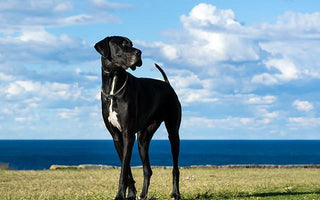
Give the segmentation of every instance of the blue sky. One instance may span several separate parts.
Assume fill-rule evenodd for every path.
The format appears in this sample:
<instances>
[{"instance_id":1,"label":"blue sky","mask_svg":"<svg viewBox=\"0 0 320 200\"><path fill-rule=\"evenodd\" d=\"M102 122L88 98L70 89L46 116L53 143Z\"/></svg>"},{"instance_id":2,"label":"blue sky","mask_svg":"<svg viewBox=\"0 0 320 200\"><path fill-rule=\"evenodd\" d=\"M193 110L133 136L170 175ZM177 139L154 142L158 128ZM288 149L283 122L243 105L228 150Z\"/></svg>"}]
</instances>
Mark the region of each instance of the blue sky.
<instances>
[{"instance_id":1,"label":"blue sky","mask_svg":"<svg viewBox=\"0 0 320 200\"><path fill-rule=\"evenodd\" d=\"M161 78L160 74L152 64L157 61L164 68L183 105L183 119L180 134L182 139L320 139L320 87L320 2L308 0L281 0L259 1L248 0L176 1L123 1L87 0L77 1L49 0L45 1L21 0L0 1L0 139L107 139L111 138L104 126L101 115L99 89L101 84L99 55L93 48L94 43L110 35L128 36L143 53L143 66L132 73L141 77ZM168 138L162 125L155 136L158 140Z\"/></svg>"}]
</instances>

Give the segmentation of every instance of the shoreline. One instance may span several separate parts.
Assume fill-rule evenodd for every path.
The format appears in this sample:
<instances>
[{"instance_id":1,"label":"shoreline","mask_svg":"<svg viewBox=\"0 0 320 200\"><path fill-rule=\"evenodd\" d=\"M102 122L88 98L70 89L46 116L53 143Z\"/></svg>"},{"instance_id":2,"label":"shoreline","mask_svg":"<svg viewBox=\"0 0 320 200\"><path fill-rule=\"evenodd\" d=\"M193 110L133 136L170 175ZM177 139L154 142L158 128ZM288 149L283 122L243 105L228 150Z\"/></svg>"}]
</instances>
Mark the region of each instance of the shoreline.
<instances>
[{"instance_id":1,"label":"shoreline","mask_svg":"<svg viewBox=\"0 0 320 200\"><path fill-rule=\"evenodd\" d=\"M194 169L192 168L199 169L242 169L246 168L251 169L300 169L304 168L313 169L320 169L320 165L311 164L293 165L268 165L250 164L248 165L200 165L182 166L179 168L184 169ZM100 165L86 164L82 164L84 165L51 165L49 169L47 170L73 169L118 169L122 168L120 166ZM171 166L150 166L153 168L167 169L171 169L173 167ZM130 168L142 168L142 166L133 166Z\"/></svg>"},{"instance_id":2,"label":"shoreline","mask_svg":"<svg viewBox=\"0 0 320 200\"><path fill-rule=\"evenodd\" d=\"M181 166L178 168L185 169L320 169L320 164L286 164L282 165L270 164L231 164L227 165L199 165ZM39 169L15 169L10 168L10 165L6 163L0 163L0 170L22 171L29 170L39 171L44 170L58 170L71 169L75 170L90 169L120 169L121 167L122 166L117 166L97 164L91 164L69 165L58 165L52 164L49 168ZM161 166L153 165L155 166L151 166L151 168L158 169L172 169L172 166ZM143 165L139 165L137 166L131 166L132 169L141 169Z\"/></svg>"}]
</instances>

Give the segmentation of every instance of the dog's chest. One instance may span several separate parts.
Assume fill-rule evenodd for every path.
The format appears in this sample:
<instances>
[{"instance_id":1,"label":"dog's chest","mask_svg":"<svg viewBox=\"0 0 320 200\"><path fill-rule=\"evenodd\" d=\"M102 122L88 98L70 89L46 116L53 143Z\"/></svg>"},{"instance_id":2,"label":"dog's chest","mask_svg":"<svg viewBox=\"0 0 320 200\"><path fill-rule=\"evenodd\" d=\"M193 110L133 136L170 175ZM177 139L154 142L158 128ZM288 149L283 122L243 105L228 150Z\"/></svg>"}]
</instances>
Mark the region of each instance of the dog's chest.
<instances>
[{"instance_id":1,"label":"dog's chest","mask_svg":"<svg viewBox=\"0 0 320 200\"><path fill-rule=\"evenodd\" d=\"M113 109L114 100L115 99L111 98L109 108L109 112L108 121L115 127L120 131L122 131L121 125L120 125L118 117L117 118L118 113L114 110ZM115 91L115 89L116 77L113 77L111 88L110 95L113 95Z\"/></svg>"}]
</instances>

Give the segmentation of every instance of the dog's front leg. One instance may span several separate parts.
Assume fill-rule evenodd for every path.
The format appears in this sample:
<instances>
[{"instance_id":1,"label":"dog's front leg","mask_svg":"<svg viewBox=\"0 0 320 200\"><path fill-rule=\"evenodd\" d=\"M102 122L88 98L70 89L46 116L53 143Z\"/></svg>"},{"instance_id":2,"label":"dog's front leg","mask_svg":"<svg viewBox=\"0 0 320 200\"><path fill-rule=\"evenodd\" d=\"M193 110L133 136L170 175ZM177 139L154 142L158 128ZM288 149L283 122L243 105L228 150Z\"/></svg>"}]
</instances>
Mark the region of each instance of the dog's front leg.
<instances>
[{"instance_id":1,"label":"dog's front leg","mask_svg":"<svg viewBox=\"0 0 320 200\"><path fill-rule=\"evenodd\" d=\"M129 168L128 179L128 198L131 198L135 199L136 198L136 194L137 192L135 186L135 182L133 178L131 170ZM117 151L118 155L120 159L121 164L123 160L123 142L122 137L121 135L120 140L114 140L114 145Z\"/></svg>"},{"instance_id":2,"label":"dog's front leg","mask_svg":"<svg viewBox=\"0 0 320 200\"><path fill-rule=\"evenodd\" d=\"M119 184L118 193L115 199L116 200L124 200L126 195L126 190L128 186L128 176L130 169L130 162L132 153L132 149L134 144L135 138L135 134L130 132L130 133L126 131L123 134L123 153L121 171L120 175Z\"/></svg>"}]
</instances>

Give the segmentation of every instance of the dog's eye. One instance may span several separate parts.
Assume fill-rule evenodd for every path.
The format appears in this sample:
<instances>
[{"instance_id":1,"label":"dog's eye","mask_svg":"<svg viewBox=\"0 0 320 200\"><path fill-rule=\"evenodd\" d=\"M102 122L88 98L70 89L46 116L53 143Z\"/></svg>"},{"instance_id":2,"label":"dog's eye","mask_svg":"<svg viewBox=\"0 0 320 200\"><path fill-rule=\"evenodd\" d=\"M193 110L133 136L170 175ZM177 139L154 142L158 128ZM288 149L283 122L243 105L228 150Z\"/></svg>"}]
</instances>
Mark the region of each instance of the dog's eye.
<instances>
[{"instance_id":1,"label":"dog's eye","mask_svg":"<svg viewBox=\"0 0 320 200\"><path fill-rule=\"evenodd\" d=\"M122 46L125 47L132 47L133 46L131 42L125 41L123 41Z\"/></svg>"},{"instance_id":2,"label":"dog's eye","mask_svg":"<svg viewBox=\"0 0 320 200\"><path fill-rule=\"evenodd\" d=\"M125 47L129 46L128 43L129 42L124 41L122 44L123 47Z\"/></svg>"}]
</instances>

